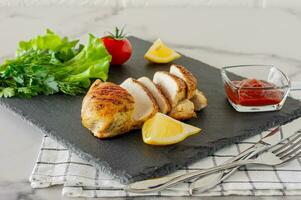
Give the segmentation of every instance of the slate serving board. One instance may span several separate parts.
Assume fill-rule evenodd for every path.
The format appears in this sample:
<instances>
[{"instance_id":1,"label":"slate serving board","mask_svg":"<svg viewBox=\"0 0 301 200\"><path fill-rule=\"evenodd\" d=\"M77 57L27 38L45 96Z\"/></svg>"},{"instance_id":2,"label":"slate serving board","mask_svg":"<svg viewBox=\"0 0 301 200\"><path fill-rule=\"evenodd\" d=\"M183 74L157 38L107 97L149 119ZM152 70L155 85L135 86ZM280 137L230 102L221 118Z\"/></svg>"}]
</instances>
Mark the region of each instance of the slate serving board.
<instances>
[{"instance_id":1,"label":"slate serving board","mask_svg":"<svg viewBox=\"0 0 301 200\"><path fill-rule=\"evenodd\" d=\"M82 96L74 97L62 95L42 96L35 97L31 99L20 99L16 98L8 99L0 99L0 104L10 109L44 131L44 132L63 144L76 153L81 157L95 165L101 167L105 170L118 178L121 182L126 183L167 174L172 172L180 167L194 162L212 153L218 149L230 144L246 138L278 125L287 123L301 116L301 103L291 98L288 98L282 110L276 112L254 113L239 113L234 110L226 100L222 85L219 69L210 66L194 59L184 56L175 62L186 66L198 79L198 88L202 90L208 98L209 102L209 106L204 110L198 113L198 117L194 119L189 120L188 123L202 128L202 132L188 138L179 144L162 147L147 145L143 143L140 130L133 131L124 135L114 138L105 140L101 140L94 137L81 124L80 113ZM114 66L110 68L109 81L117 83L121 83L125 79L129 77L139 78L141 76L147 76L151 78L156 71L161 70L168 70L170 65L161 65L151 64L143 59L143 55L149 47L150 43L134 37L130 37L134 51L131 60L124 66Z\"/></svg>"}]
</instances>

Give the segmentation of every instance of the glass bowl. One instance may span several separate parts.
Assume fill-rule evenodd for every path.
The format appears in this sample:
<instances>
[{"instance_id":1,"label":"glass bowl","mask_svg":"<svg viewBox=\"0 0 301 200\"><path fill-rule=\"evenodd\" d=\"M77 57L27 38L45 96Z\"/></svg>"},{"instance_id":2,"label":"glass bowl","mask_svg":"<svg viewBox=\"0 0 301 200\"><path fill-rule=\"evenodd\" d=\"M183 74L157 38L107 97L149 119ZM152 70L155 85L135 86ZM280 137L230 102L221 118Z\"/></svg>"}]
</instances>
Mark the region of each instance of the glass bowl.
<instances>
[{"instance_id":1,"label":"glass bowl","mask_svg":"<svg viewBox=\"0 0 301 200\"><path fill-rule=\"evenodd\" d=\"M221 73L225 91L229 102L233 107L233 108L239 112L252 112L275 111L281 109L287 97L290 90L291 83L287 76L279 69L271 65L239 65L235 66L226 66L221 69Z\"/></svg>"}]
</instances>

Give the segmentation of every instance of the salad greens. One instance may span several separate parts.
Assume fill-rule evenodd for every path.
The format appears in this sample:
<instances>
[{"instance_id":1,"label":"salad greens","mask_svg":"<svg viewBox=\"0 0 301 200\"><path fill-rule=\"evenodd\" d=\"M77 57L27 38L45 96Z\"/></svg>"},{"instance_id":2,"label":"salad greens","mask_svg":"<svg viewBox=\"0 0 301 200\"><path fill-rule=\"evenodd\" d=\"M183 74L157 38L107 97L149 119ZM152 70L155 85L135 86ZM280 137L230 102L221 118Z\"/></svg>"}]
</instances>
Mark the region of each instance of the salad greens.
<instances>
[{"instance_id":1,"label":"salad greens","mask_svg":"<svg viewBox=\"0 0 301 200\"><path fill-rule=\"evenodd\" d=\"M60 92L70 95L77 95L85 93L91 83L90 78L99 78L105 82L108 77L109 65L111 60L111 56L107 51L102 42L97 38L90 34L87 46L79 45L77 40L71 41L66 37L62 38L48 29L44 36L38 36L28 41L21 41L18 48L14 59L6 60L0 67L0 97L32 97L41 94L49 95Z\"/></svg>"}]
</instances>

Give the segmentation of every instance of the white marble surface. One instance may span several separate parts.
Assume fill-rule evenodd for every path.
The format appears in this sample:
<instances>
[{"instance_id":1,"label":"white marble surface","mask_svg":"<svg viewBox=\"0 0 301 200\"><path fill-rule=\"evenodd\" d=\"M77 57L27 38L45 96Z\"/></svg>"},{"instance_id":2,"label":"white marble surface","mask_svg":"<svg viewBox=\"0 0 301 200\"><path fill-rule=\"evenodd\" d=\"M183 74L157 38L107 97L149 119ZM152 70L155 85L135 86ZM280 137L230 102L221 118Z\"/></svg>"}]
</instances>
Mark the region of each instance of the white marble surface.
<instances>
[{"instance_id":1,"label":"white marble surface","mask_svg":"<svg viewBox=\"0 0 301 200\"><path fill-rule=\"evenodd\" d=\"M27 39L42 32L48 27L63 35L67 35L73 38L87 39L87 33L91 32L97 35L102 35L105 31L110 30L116 25L127 25L127 31L131 34L149 40L153 40L159 37L180 52L200 60L213 66L220 67L225 65L244 64L275 64L288 74L292 80L301 80L301 44L300 40L301 32L301 10L287 9L214 8L191 7L177 8L126 8L119 6L112 8L102 8L98 6L90 7L36 7L0 7L0 60L12 56L19 40ZM42 137L41 132L7 111L1 108L0 113L0 199L60 199L60 187L36 190L32 190L28 182L28 178L36 158ZM288 197L285 199L297 199L301 197ZM246 198L236 198L239 199L253 199L252 197ZM300 96L301 92L292 94ZM278 197L273 199L283 199Z\"/></svg>"},{"instance_id":2,"label":"white marble surface","mask_svg":"<svg viewBox=\"0 0 301 200\"><path fill-rule=\"evenodd\" d=\"M261 8L293 8L301 6L301 2L298 0L163 0L165 1L159 0L79 0L18 0L0 0L0 5L9 6L39 6L43 5L72 6L89 6L114 7L120 5L127 8L132 7L155 7L159 6L160 7L164 6L171 7L193 7L197 6L220 7L238 7Z\"/></svg>"}]
</instances>

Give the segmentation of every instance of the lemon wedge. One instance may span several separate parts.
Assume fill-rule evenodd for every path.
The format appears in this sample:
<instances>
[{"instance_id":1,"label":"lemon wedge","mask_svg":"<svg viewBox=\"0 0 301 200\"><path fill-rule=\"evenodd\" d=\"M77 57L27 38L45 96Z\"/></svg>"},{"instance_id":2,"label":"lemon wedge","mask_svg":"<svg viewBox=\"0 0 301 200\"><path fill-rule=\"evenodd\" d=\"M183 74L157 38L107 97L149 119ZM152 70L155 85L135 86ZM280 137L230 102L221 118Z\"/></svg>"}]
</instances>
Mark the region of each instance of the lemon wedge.
<instances>
[{"instance_id":1,"label":"lemon wedge","mask_svg":"<svg viewBox=\"0 0 301 200\"><path fill-rule=\"evenodd\" d=\"M201 129L184 123L176 120L166 115L161 113L157 113L156 115L145 122L142 128L143 141L148 144L155 145L168 145L177 143L182 141L189 136L197 133L201 131Z\"/></svg>"},{"instance_id":2,"label":"lemon wedge","mask_svg":"<svg viewBox=\"0 0 301 200\"><path fill-rule=\"evenodd\" d=\"M172 49L171 49L164 44L160 39L157 39L149 49L144 56L144 58L152 62L157 63L168 63L182 56Z\"/></svg>"}]
</instances>

